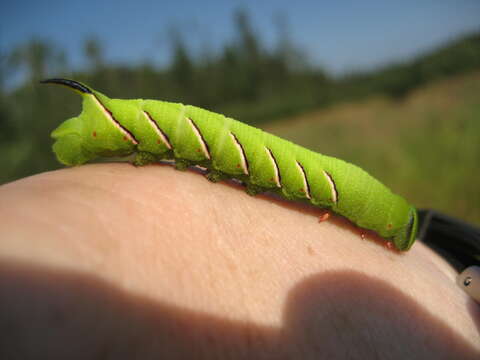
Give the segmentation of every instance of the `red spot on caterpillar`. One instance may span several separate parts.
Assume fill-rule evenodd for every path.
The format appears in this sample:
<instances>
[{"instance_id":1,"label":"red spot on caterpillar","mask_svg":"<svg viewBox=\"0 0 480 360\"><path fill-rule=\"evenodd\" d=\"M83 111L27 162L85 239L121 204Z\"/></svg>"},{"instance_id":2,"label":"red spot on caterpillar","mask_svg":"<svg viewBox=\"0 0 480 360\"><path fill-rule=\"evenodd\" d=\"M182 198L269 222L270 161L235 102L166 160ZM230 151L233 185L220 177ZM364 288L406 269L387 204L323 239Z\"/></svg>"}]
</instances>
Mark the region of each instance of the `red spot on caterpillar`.
<instances>
[{"instance_id":1,"label":"red spot on caterpillar","mask_svg":"<svg viewBox=\"0 0 480 360\"><path fill-rule=\"evenodd\" d=\"M389 241L385 243L386 248L390 250L393 249L394 249L394 245L393 242Z\"/></svg>"},{"instance_id":2,"label":"red spot on caterpillar","mask_svg":"<svg viewBox=\"0 0 480 360\"><path fill-rule=\"evenodd\" d=\"M305 189L302 188L298 190L301 191L299 192L305 193Z\"/></svg>"},{"instance_id":3,"label":"red spot on caterpillar","mask_svg":"<svg viewBox=\"0 0 480 360\"><path fill-rule=\"evenodd\" d=\"M160 144L161 142L158 138L156 142L158 144Z\"/></svg>"},{"instance_id":4,"label":"red spot on caterpillar","mask_svg":"<svg viewBox=\"0 0 480 360\"><path fill-rule=\"evenodd\" d=\"M240 164L237 164L236 167L239 168L240 168Z\"/></svg>"},{"instance_id":5,"label":"red spot on caterpillar","mask_svg":"<svg viewBox=\"0 0 480 360\"><path fill-rule=\"evenodd\" d=\"M127 136L124 136L123 139L124 141L128 141L128 140Z\"/></svg>"},{"instance_id":6,"label":"red spot on caterpillar","mask_svg":"<svg viewBox=\"0 0 480 360\"><path fill-rule=\"evenodd\" d=\"M93 131L92 136L94 137L98 136L97 135L96 131Z\"/></svg>"},{"instance_id":7,"label":"red spot on caterpillar","mask_svg":"<svg viewBox=\"0 0 480 360\"><path fill-rule=\"evenodd\" d=\"M392 225L393 226L390 222L387 226L387 227L389 230L392 229Z\"/></svg>"},{"instance_id":8,"label":"red spot on caterpillar","mask_svg":"<svg viewBox=\"0 0 480 360\"><path fill-rule=\"evenodd\" d=\"M200 152L201 152L201 149L198 149L195 151Z\"/></svg>"},{"instance_id":9,"label":"red spot on caterpillar","mask_svg":"<svg viewBox=\"0 0 480 360\"><path fill-rule=\"evenodd\" d=\"M330 213L327 211L324 212L324 213L320 215L319 220L319 222L323 222L329 219L330 217Z\"/></svg>"}]
</instances>

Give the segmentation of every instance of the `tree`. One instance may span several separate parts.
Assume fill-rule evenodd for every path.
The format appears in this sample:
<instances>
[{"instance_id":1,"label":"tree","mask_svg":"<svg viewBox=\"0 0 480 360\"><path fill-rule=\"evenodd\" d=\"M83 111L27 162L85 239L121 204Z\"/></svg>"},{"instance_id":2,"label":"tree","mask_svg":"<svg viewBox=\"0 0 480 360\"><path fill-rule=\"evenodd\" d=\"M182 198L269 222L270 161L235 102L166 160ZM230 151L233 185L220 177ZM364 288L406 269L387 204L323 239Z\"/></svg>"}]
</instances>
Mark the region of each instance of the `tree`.
<instances>
[{"instance_id":1,"label":"tree","mask_svg":"<svg viewBox=\"0 0 480 360\"><path fill-rule=\"evenodd\" d=\"M96 72L102 69L105 65L103 53L103 49L99 39L95 36L91 36L86 39L84 46L84 52L91 71Z\"/></svg>"},{"instance_id":2,"label":"tree","mask_svg":"<svg viewBox=\"0 0 480 360\"><path fill-rule=\"evenodd\" d=\"M180 89L183 93L190 93L191 86L193 86L194 70L194 66L186 45L180 33L176 28L171 30L172 61L170 69L170 72L172 80Z\"/></svg>"}]
</instances>

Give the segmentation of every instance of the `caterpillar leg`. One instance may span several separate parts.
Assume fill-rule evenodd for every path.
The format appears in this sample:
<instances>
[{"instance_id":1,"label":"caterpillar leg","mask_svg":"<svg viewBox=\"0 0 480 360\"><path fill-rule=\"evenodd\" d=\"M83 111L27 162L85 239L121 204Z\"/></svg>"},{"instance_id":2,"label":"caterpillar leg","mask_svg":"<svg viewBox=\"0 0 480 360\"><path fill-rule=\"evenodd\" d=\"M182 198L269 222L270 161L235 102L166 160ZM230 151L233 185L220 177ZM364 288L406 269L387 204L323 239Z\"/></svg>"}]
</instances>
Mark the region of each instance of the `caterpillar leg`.
<instances>
[{"instance_id":1,"label":"caterpillar leg","mask_svg":"<svg viewBox=\"0 0 480 360\"><path fill-rule=\"evenodd\" d=\"M319 222L323 222L329 219L330 217L330 212L327 210L325 210L319 217Z\"/></svg>"},{"instance_id":2,"label":"caterpillar leg","mask_svg":"<svg viewBox=\"0 0 480 360\"><path fill-rule=\"evenodd\" d=\"M388 241L385 243L385 247L390 250L394 250L395 248L394 243L392 241Z\"/></svg>"},{"instance_id":3,"label":"caterpillar leg","mask_svg":"<svg viewBox=\"0 0 480 360\"><path fill-rule=\"evenodd\" d=\"M148 152L141 151L137 153L136 154L133 163L134 166L143 166L157 161L157 157L153 154Z\"/></svg>"},{"instance_id":4,"label":"caterpillar leg","mask_svg":"<svg viewBox=\"0 0 480 360\"><path fill-rule=\"evenodd\" d=\"M205 175L206 179L212 182L218 182L224 180L228 178L228 176L221 172L217 170L214 170L212 169Z\"/></svg>"},{"instance_id":5,"label":"caterpillar leg","mask_svg":"<svg viewBox=\"0 0 480 360\"><path fill-rule=\"evenodd\" d=\"M189 167L193 165L194 164L189 161L184 159L177 159L179 158L175 159L175 169L178 170L183 171L187 169Z\"/></svg>"},{"instance_id":6,"label":"caterpillar leg","mask_svg":"<svg viewBox=\"0 0 480 360\"><path fill-rule=\"evenodd\" d=\"M255 185L254 185L250 183L246 183L246 193L249 195L254 196L265 191L262 187Z\"/></svg>"}]
</instances>

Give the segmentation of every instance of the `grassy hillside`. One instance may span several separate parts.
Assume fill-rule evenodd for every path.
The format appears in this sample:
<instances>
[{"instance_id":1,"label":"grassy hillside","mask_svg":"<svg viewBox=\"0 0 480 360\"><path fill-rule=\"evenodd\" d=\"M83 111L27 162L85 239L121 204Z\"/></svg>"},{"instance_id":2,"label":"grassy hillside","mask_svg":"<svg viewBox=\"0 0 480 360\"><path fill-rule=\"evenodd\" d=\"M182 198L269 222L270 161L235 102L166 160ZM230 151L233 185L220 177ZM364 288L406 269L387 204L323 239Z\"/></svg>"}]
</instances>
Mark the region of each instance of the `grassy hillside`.
<instances>
[{"instance_id":1,"label":"grassy hillside","mask_svg":"<svg viewBox=\"0 0 480 360\"><path fill-rule=\"evenodd\" d=\"M397 192L405 196L418 207L434 208L479 225L480 221L480 72L460 76L437 82L416 90L400 102L382 97L370 98L364 101L337 105L327 109L267 124L263 127L268 131L325 154L338 157L361 166Z\"/></svg>"}]
</instances>

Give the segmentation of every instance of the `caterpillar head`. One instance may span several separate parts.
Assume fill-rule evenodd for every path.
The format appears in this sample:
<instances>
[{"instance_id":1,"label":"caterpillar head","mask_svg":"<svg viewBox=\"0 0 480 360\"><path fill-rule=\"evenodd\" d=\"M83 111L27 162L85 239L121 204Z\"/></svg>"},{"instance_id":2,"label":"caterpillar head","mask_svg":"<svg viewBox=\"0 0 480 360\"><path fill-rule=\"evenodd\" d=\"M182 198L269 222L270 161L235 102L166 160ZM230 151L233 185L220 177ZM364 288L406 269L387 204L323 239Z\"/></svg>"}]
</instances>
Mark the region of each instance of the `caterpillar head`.
<instances>
[{"instance_id":1,"label":"caterpillar head","mask_svg":"<svg viewBox=\"0 0 480 360\"><path fill-rule=\"evenodd\" d=\"M408 218L409 219L407 224L398 234L393 237L393 242L396 247L400 250L405 251L409 250L415 241L415 238L417 233L418 221L418 217L416 209L414 207L410 207Z\"/></svg>"},{"instance_id":2,"label":"caterpillar head","mask_svg":"<svg viewBox=\"0 0 480 360\"><path fill-rule=\"evenodd\" d=\"M65 121L50 134L55 140L53 149L59 161L66 165L79 165L101 156L124 156L133 152L137 143L133 135L116 120L110 109L115 102L106 96L76 81L65 79L49 79L41 82L64 85L74 90L83 97L82 112L76 117L71 118Z\"/></svg>"}]
</instances>

